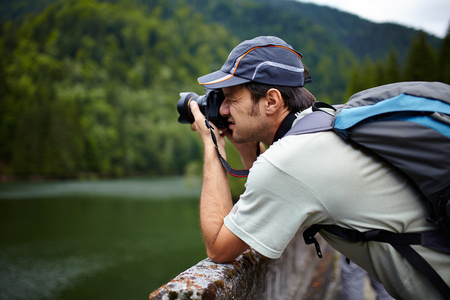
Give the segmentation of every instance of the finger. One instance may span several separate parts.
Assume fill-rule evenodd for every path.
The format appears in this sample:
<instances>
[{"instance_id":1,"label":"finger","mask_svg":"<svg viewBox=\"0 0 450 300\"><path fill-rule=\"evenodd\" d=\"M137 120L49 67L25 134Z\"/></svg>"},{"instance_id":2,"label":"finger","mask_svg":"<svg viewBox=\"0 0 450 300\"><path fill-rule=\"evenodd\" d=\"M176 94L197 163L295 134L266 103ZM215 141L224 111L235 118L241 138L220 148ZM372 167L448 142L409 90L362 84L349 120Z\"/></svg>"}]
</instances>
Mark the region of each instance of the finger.
<instances>
[{"instance_id":1,"label":"finger","mask_svg":"<svg viewBox=\"0 0 450 300\"><path fill-rule=\"evenodd\" d=\"M193 101L190 102L190 107L192 114L193 115L195 120L199 120L204 119L204 115L202 114L200 110L197 102Z\"/></svg>"}]
</instances>

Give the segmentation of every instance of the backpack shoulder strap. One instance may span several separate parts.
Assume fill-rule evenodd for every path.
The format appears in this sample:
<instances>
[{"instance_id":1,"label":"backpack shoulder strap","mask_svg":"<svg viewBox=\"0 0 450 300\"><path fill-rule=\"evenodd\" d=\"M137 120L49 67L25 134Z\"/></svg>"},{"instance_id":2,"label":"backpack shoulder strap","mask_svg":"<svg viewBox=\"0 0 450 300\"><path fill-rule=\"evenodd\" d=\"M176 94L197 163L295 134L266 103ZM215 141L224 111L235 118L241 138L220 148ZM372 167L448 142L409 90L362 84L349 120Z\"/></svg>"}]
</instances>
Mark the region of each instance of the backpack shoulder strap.
<instances>
[{"instance_id":1,"label":"backpack shoulder strap","mask_svg":"<svg viewBox=\"0 0 450 300\"><path fill-rule=\"evenodd\" d=\"M383 230L373 230L366 232L360 232L356 230L348 229L335 225L321 225L315 224L304 231L303 236L306 244L315 244L317 254L321 259L322 255L318 241L314 237L320 230L324 230L338 237L350 242L356 242L360 241L364 242L373 241L388 243L402 255L410 264L427 277L440 293L445 297L450 294L450 288L442 278L425 259L414 250L410 245L419 245L445 253L450 254L450 240L442 230L435 230L417 233L396 233Z\"/></svg>"},{"instance_id":2,"label":"backpack shoulder strap","mask_svg":"<svg viewBox=\"0 0 450 300\"><path fill-rule=\"evenodd\" d=\"M312 106L313 112L305 116L295 123L285 136L292 135L297 135L304 134L313 133L330 130L333 128L333 124L336 110L336 106L333 106L323 102L315 102Z\"/></svg>"}]
</instances>

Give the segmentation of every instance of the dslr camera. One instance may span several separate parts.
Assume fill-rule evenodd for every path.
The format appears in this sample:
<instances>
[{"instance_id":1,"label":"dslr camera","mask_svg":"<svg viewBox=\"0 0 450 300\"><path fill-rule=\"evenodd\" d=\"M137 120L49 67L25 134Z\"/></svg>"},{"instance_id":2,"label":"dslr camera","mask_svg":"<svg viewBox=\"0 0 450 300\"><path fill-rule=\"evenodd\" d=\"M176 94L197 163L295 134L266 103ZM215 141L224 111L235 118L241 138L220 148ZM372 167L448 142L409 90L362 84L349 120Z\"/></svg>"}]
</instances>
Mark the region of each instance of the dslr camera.
<instances>
[{"instance_id":1,"label":"dslr camera","mask_svg":"<svg viewBox=\"0 0 450 300\"><path fill-rule=\"evenodd\" d=\"M228 123L227 119L221 116L219 112L220 107L225 98L223 92L220 90L208 89L210 90L206 90L206 94L200 96L193 92L186 92L180 93L180 98L177 104L177 109L179 114L178 123L190 123L192 124L195 120L190 108L191 101L197 102L201 112L205 115L206 119L216 125L219 129L223 129L228 127Z\"/></svg>"}]
</instances>

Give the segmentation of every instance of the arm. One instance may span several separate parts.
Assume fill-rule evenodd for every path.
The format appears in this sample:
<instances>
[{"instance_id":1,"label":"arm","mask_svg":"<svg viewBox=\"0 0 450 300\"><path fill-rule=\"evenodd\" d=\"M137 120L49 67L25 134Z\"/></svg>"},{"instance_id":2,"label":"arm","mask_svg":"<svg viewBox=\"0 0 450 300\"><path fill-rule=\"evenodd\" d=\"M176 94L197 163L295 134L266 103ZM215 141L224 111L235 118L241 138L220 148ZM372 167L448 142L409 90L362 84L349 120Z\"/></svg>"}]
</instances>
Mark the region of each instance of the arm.
<instances>
[{"instance_id":1,"label":"arm","mask_svg":"<svg viewBox=\"0 0 450 300\"><path fill-rule=\"evenodd\" d=\"M233 260L245 250L249 247L225 226L223 220L231 210L233 205L228 182L228 176L217 156L215 146L211 138L210 130L205 126L205 118L199 110L197 103L191 102L191 110L195 118L191 128L199 133L204 145L204 166L203 183L200 201L200 218L201 228L203 235L208 256L214 261L218 263L229 262ZM225 141L223 136L219 136L217 128L214 126L214 131L218 140L219 150L224 157L225 151Z\"/></svg>"}]
</instances>

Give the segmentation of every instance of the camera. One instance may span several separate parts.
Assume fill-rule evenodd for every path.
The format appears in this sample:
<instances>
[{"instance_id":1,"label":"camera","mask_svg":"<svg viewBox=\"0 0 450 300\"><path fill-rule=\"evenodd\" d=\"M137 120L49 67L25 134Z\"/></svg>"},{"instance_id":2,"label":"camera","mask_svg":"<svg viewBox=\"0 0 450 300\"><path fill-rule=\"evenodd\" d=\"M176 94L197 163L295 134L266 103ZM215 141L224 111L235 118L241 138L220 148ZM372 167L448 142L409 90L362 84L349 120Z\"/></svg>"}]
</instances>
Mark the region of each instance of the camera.
<instances>
[{"instance_id":1,"label":"camera","mask_svg":"<svg viewBox=\"0 0 450 300\"><path fill-rule=\"evenodd\" d=\"M180 93L180 98L177 104L177 109L179 114L178 123L190 123L192 124L195 120L190 108L190 102L193 101L197 102L201 112L205 115L206 119L210 121L220 129L227 128L229 123L226 118L222 117L219 112L220 107L225 98L221 90L212 90L207 90L205 95L200 96L193 92L186 92Z\"/></svg>"}]
</instances>

